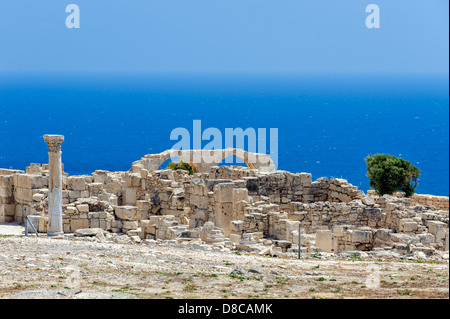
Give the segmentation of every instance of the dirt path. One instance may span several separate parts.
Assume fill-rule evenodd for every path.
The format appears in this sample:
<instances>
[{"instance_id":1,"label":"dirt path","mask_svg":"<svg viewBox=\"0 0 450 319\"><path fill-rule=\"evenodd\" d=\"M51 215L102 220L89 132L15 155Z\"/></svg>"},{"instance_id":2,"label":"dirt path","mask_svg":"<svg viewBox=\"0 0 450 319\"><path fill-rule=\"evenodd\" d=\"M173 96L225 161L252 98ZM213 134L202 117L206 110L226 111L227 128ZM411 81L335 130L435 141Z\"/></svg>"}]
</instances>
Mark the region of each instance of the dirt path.
<instances>
[{"instance_id":1,"label":"dirt path","mask_svg":"<svg viewBox=\"0 0 450 319\"><path fill-rule=\"evenodd\" d=\"M245 299L284 298L449 298L449 270L448 259L440 262L402 259L358 258L314 258L310 256L302 260L275 258L208 250L202 246L158 243L126 244L93 241L93 239L55 239L11 235L0 235L0 298L166 298L205 298L224 299L241 298Z\"/></svg>"},{"instance_id":2,"label":"dirt path","mask_svg":"<svg viewBox=\"0 0 450 319\"><path fill-rule=\"evenodd\" d=\"M0 223L0 235L18 235L16 236L24 235L25 233L25 228L24 226L17 223Z\"/></svg>"}]
</instances>

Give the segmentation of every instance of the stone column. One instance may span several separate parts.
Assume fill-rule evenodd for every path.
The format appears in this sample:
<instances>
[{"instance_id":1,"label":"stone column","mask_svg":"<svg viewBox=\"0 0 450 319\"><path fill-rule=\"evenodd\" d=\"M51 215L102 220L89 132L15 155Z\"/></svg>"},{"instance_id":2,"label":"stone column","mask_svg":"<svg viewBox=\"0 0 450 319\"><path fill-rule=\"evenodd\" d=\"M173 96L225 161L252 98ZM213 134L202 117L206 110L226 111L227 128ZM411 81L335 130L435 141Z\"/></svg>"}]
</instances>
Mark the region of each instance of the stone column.
<instances>
[{"instance_id":1,"label":"stone column","mask_svg":"<svg viewBox=\"0 0 450 319\"><path fill-rule=\"evenodd\" d=\"M63 235L62 216L62 176L61 153L61 144L64 140L64 136L60 135L44 135L44 141L48 144L49 152L49 193L48 226L48 230L47 234L50 236Z\"/></svg>"}]
</instances>

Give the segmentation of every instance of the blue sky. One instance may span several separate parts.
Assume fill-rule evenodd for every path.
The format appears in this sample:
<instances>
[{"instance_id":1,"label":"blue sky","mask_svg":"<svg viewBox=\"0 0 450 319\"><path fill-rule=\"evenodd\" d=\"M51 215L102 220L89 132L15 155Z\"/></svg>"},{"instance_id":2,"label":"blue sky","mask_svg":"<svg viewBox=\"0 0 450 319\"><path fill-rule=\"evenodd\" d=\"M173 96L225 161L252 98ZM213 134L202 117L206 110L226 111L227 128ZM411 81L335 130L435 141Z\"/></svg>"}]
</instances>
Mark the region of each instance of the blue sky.
<instances>
[{"instance_id":1,"label":"blue sky","mask_svg":"<svg viewBox=\"0 0 450 319\"><path fill-rule=\"evenodd\" d=\"M449 0L280 0L115 0L111 1L101 0L1 0L0 5L0 72L133 72L156 73L230 73L393 72L448 72L449 64ZM365 27L366 6L371 3L379 5L381 12L381 29L369 29ZM81 29L67 29L65 6L73 2L81 8Z\"/></svg>"}]
</instances>

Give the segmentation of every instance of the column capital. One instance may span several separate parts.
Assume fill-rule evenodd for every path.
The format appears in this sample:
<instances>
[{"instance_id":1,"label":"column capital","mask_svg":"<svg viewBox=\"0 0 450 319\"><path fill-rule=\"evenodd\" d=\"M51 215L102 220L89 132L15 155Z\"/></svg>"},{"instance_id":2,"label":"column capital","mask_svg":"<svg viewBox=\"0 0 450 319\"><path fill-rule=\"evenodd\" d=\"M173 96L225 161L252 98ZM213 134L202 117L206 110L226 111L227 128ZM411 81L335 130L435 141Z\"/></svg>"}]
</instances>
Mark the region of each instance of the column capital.
<instances>
[{"instance_id":1,"label":"column capital","mask_svg":"<svg viewBox=\"0 0 450 319\"><path fill-rule=\"evenodd\" d=\"M57 152L61 150L61 144L64 140L64 136L62 135L44 135L44 140L48 145L49 151L52 152Z\"/></svg>"}]
</instances>

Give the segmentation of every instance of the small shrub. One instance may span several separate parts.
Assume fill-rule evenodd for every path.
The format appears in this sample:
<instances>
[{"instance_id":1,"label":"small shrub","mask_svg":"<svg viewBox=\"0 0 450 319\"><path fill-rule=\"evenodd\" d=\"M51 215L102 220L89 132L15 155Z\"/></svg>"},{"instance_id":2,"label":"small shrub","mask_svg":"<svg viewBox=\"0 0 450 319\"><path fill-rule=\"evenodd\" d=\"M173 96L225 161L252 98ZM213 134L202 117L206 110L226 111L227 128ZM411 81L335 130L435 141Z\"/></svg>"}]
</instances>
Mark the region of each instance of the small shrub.
<instances>
[{"instance_id":1,"label":"small shrub","mask_svg":"<svg viewBox=\"0 0 450 319\"><path fill-rule=\"evenodd\" d=\"M413 195L418 184L418 179L420 175L420 170L409 162L401 158L396 157L392 155L380 154L366 156L365 160L367 167L367 175L370 179L369 186L375 190L377 194L381 196L385 194L391 195L398 191L403 191L408 198Z\"/></svg>"},{"instance_id":2,"label":"small shrub","mask_svg":"<svg viewBox=\"0 0 450 319\"><path fill-rule=\"evenodd\" d=\"M167 167L169 169L176 170L180 169L185 170L189 172L189 175L193 175L193 173L194 173L192 168L189 164L182 161L178 161L180 162L170 162Z\"/></svg>"}]
</instances>

